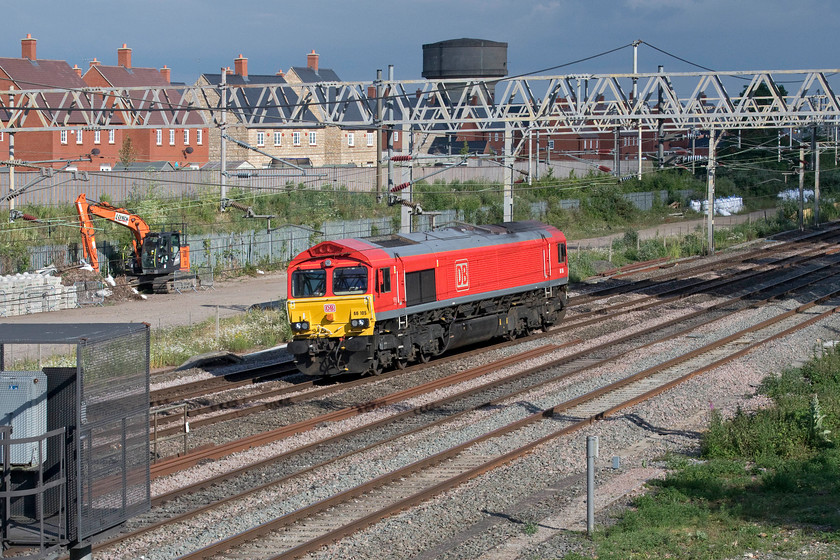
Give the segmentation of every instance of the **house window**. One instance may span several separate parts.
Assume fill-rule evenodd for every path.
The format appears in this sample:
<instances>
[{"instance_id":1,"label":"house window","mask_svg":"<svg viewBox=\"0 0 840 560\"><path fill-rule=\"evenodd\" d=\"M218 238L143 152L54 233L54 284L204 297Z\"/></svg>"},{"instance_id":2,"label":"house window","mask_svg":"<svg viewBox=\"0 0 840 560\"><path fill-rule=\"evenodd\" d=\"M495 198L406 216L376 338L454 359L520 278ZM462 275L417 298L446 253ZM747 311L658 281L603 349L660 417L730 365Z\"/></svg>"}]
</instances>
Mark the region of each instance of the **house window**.
<instances>
[{"instance_id":1,"label":"house window","mask_svg":"<svg viewBox=\"0 0 840 560\"><path fill-rule=\"evenodd\" d=\"M256 135L257 146L261 147L265 146L265 133L261 131L258 131Z\"/></svg>"},{"instance_id":2,"label":"house window","mask_svg":"<svg viewBox=\"0 0 840 560\"><path fill-rule=\"evenodd\" d=\"M100 144L101 140L101 134L99 130L95 130L97 131L94 131L94 144Z\"/></svg>"},{"instance_id":3,"label":"house window","mask_svg":"<svg viewBox=\"0 0 840 560\"><path fill-rule=\"evenodd\" d=\"M301 143L300 136L300 132L295 131L297 132L293 132L292 136L293 140L293 145L296 146L300 146L300 141Z\"/></svg>"},{"instance_id":4,"label":"house window","mask_svg":"<svg viewBox=\"0 0 840 560\"><path fill-rule=\"evenodd\" d=\"M316 144L316 132L309 132L309 145L311 146L315 146Z\"/></svg>"},{"instance_id":5,"label":"house window","mask_svg":"<svg viewBox=\"0 0 840 560\"><path fill-rule=\"evenodd\" d=\"M83 142L83 131L81 130L77 130L76 133L76 144L82 144Z\"/></svg>"},{"instance_id":6,"label":"house window","mask_svg":"<svg viewBox=\"0 0 840 560\"><path fill-rule=\"evenodd\" d=\"M495 133L494 134L494 142L498 142L499 140L499 133L497 132Z\"/></svg>"},{"instance_id":7,"label":"house window","mask_svg":"<svg viewBox=\"0 0 840 560\"><path fill-rule=\"evenodd\" d=\"M156 129L156 145L160 146L161 144L162 146L162 129Z\"/></svg>"},{"instance_id":8,"label":"house window","mask_svg":"<svg viewBox=\"0 0 840 560\"><path fill-rule=\"evenodd\" d=\"M114 129L110 129L109 131L108 129L108 143L110 144L114 144L115 142L115 131Z\"/></svg>"},{"instance_id":9,"label":"house window","mask_svg":"<svg viewBox=\"0 0 840 560\"><path fill-rule=\"evenodd\" d=\"M62 130L61 132L60 130L60 143L63 144L67 144L68 140L68 134L66 130Z\"/></svg>"},{"instance_id":10,"label":"house window","mask_svg":"<svg viewBox=\"0 0 840 560\"><path fill-rule=\"evenodd\" d=\"M101 164L99 170L102 171L111 171L112 169L111 165L109 164Z\"/></svg>"},{"instance_id":11,"label":"house window","mask_svg":"<svg viewBox=\"0 0 840 560\"><path fill-rule=\"evenodd\" d=\"M374 133L368 132L366 135L366 142L368 147L373 146L374 144Z\"/></svg>"},{"instance_id":12,"label":"house window","mask_svg":"<svg viewBox=\"0 0 840 560\"><path fill-rule=\"evenodd\" d=\"M280 132L275 132L273 133L274 145L277 146L281 146L282 144L282 133Z\"/></svg>"},{"instance_id":13,"label":"house window","mask_svg":"<svg viewBox=\"0 0 840 560\"><path fill-rule=\"evenodd\" d=\"M354 132L353 134L352 132L347 134L348 147L354 147L355 145Z\"/></svg>"},{"instance_id":14,"label":"house window","mask_svg":"<svg viewBox=\"0 0 840 560\"><path fill-rule=\"evenodd\" d=\"M183 139L184 145L189 145L190 141L190 130L188 129L184 129L183 134L184 134Z\"/></svg>"},{"instance_id":15,"label":"house window","mask_svg":"<svg viewBox=\"0 0 840 560\"><path fill-rule=\"evenodd\" d=\"M196 132L196 144L198 145L202 145L203 141L203 130L201 129L197 129Z\"/></svg>"},{"instance_id":16,"label":"house window","mask_svg":"<svg viewBox=\"0 0 840 560\"><path fill-rule=\"evenodd\" d=\"M550 150L554 150L554 140L549 140L548 143L548 149Z\"/></svg>"}]
</instances>

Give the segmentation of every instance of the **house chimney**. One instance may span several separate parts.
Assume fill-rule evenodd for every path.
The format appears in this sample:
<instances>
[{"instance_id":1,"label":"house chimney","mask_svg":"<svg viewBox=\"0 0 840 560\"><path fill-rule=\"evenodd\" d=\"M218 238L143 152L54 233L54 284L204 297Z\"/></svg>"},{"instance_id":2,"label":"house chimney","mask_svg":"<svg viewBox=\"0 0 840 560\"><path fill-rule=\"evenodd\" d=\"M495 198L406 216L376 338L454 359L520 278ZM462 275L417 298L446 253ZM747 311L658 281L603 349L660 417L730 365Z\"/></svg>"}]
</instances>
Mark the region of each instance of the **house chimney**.
<instances>
[{"instance_id":1,"label":"house chimney","mask_svg":"<svg viewBox=\"0 0 840 560\"><path fill-rule=\"evenodd\" d=\"M164 66L160 71L161 74L166 83L171 83L171 69L169 69L167 65L164 65Z\"/></svg>"},{"instance_id":2,"label":"house chimney","mask_svg":"<svg viewBox=\"0 0 840 560\"><path fill-rule=\"evenodd\" d=\"M283 70L281 69L277 71L275 75L280 77L284 77L285 75Z\"/></svg>"},{"instance_id":3,"label":"house chimney","mask_svg":"<svg viewBox=\"0 0 840 560\"><path fill-rule=\"evenodd\" d=\"M36 60L36 39L32 38L31 34L27 34L26 38L21 40L21 58L27 58L31 60Z\"/></svg>"},{"instance_id":4,"label":"house chimney","mask_svg":"<svg viewBox=\"0 0 840 560\"><path fill-rule=\"evenodd\" d=\"M97 66L101 64L100 61L98 61L96 57L91 61L89 62L89 66L92 67Z\"/></svg>"},{"instance_id":5,"label":"house chimney","mask_svg":"<svg viewBox=\"0 0 840 560\"><path fill-rule=\"evenodd\" d=\"M236 75L242 76L243 78L247 78L248 74L247 62L248 58L244 58L240 53L238 58L234 60L235 66L235 71Z\"/></svg>"},{"instance_id":6,"label":"house chimney","mask_svg":"<svg viewBox=\"0 0 840 560\"><path fill-rule=\"evenodd\" d=\"M81 67L80 69L77 64L74 64L74 65L73 69L78 76L81 77L82 73Z\"/></svg>"},{"instance_id":7,"label":"house chimney","mask_svg":"<svg viewBox=\"0 0 840 560\"><path fill-rule=\"evenodd\" d=\"M313 50L307 56L307 66L312 70L318 73L319 63L319 55Z\"/></svg>"},{"instance_id":8,"label":"house chimney","mask_svg":"<svg viewBox=\"0 0 840 560\"><path fill-rule=\"evenodd\" d=\"M118 49L118 65L127 68L131 68L131 49L124 43L122 47Z\"/></svg>"},{"instance_id":9,"label":"house chimney","mask_svg":"<svg viewBox=\"0 0 840 560\"><path fill-rule=\"evenodd\" d=\"M233 71L230 67L226 67L225 72L228 75L233 75L234 72Z\"/></svg>"}]
</instances>

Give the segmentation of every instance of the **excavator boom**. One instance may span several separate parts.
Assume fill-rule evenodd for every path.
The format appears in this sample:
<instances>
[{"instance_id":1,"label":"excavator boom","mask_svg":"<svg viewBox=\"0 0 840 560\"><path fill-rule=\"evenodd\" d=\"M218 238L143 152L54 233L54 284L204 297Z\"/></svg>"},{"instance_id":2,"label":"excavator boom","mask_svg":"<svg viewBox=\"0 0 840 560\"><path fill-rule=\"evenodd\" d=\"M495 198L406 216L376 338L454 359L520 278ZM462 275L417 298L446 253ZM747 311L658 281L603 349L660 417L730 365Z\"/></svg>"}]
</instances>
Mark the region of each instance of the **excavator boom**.
<instances>
[{"instance_id":1,"label":"excavator boom","mask_svg":"<svg viewBox=\"0 0 840 560\"><path fill-rule=\"evenodd\" d=\"M95 270L99 271L99 261L95 241L95 232L91 216L96 216L124 226L130 229L134 237L132 243L137 268L141 266L141 253L144 239L150 233L150 228L146 222L138 216L129 212L123 208L117 208L105 202L97 201L88 202L85 194L81 193L76 199L75 204L79 215L81 232L83 244L83 251L85 258Z\"/></svg>"}]
</instances>

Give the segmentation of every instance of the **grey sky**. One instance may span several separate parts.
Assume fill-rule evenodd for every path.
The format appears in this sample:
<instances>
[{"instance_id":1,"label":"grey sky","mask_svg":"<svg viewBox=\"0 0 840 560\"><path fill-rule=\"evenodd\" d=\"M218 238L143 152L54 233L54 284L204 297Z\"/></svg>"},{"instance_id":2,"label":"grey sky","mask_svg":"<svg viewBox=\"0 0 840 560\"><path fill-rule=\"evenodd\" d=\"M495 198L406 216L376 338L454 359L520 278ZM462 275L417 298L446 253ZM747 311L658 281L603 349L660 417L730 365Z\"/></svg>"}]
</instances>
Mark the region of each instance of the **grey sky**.
<instances>
[{"instance_id":1,"label":"grey sky","mask_svg":"<svg viewBox=\"0 0 840 560\"><path fill-rule=\"evenodd\" d=\"M550 68L626 45L638 39L685 59L716 70L818 69L839 68L837 29L840 18L840 2L829 0L542 0L394 0L385 3L372 0L239 1L219 0L153 0L119 4L103 0L76 0L72 2L32 0L3 7L4 33L0 38L0 56L20 57L20 40L29 32L37 41L38 58L62 59L86 69L94 56L105 64L116 64L117 50L124 42L131 48L134 67L172 67L172 80L193 83L202 72L217 73L222 66L231 66L240 53L249 59L249 73L271 73L306 64L306 52L319 52L321 66L335 70L346 81L367 81L393 63L397 79L421 79L423 44L465 37L508 42L508 74L515 75ZM625 72L632 71L632 48L626 48L607 56L544 73ZM672 71L698 70L646 46L639 47L639 71L654 72L659 64Z\"/></svg>"}]
</instances>

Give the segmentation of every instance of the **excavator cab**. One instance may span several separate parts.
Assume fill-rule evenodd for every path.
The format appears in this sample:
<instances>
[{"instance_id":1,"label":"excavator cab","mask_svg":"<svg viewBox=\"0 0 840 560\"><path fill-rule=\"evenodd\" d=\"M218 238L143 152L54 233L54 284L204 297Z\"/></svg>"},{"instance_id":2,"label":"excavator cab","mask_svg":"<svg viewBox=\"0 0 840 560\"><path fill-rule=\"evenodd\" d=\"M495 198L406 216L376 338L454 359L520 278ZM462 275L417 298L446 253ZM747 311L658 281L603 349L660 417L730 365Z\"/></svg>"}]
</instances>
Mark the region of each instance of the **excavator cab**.
<instances>
[{"instance_id":1,"label":"excavator cab","mask_svg":"<svg viewBox=\"0 0 840 560\"><path fill-rule=\"evenodd\" d=\"M143 241L140 259L142 270L136 272L145 275L154 275L165 274L183 269L182 262L182 253L184 249L188 250L188 247L181 247L179 232L149 232Z\"/></svg>"}]
</instances>

